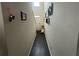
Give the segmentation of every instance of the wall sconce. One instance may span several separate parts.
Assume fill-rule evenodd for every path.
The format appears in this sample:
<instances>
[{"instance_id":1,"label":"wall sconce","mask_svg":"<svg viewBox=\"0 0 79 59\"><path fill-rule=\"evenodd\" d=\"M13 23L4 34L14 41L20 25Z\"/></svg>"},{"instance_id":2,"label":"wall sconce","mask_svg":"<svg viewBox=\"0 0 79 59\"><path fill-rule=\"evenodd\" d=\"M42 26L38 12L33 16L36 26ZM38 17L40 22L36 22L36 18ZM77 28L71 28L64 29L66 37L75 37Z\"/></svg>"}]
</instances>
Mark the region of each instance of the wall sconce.
<instances>
[{"instance_id":1,"label":"wall sconce","mask_svg":"<svg viewBox=\"0 0 79 59\"><path fill-rule=\"evenodd\" d=\"M11 23L13 19L14 21L15 16L11 14L10 13L8 21L9 20Z\"/></svg>"}]
</instances>

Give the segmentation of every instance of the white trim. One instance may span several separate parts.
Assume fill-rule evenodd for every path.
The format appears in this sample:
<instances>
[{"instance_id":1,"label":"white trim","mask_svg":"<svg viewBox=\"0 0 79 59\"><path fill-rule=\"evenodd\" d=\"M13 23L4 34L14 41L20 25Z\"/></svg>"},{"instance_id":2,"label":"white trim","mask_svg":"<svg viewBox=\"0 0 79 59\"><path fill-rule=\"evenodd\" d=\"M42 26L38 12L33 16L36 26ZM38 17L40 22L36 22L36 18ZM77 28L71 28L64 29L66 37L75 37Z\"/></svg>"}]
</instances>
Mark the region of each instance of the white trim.
<instances>
[{"instance_id":1,"label":"white trim","mask_svg":"<svg viewBox=\"0 0 79 59\"><path fill-rule=\"evenodd\" d=\"M54 56L52 55L51 49L48 42L48 40L46 39L47 45L51 56ZM46 34L45 34L45 38L46 38ZM45 32L44 32L45 33Z\"/></svg>"},{"instance_id":2,"label":"white trim","mask_svg":"<svg viewBox=\"0 0 79 59\"><path fill-rule=\"evenodd\" d=\"M53 56L51 51L51 47L50 49L48 41L46 38L48 48L51 56Z\"/></svg>"},{"instance_id":3,"label":"white trim","mask_svg":"<svg viewBox=\"0 0 79 59\"><path fill-rule=\"evenodd\" d=\"M48 43L47 41L49 51L51 56L53 56L50 48Z\"/></svg>"},{"instance_id":4,"label":"white trim","mask_svg":"<svg viewBox=\"0 0 79 59\"><path fill-rule=\"evenodd\" d=\"M29 48L29 52L27 56L29 56L33 46L36 36L36 35L35 33L35 37L33 41L30 49Z\"/></svg>"}]
</instances>

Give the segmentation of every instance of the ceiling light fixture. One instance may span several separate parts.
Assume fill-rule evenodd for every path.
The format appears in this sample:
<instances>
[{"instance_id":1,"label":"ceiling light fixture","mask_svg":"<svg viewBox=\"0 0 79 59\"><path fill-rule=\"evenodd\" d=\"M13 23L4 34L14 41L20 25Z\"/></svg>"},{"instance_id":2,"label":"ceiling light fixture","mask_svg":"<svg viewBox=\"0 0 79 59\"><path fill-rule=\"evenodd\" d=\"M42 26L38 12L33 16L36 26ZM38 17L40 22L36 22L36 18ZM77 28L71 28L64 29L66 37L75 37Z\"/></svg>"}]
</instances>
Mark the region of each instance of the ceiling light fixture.
<instances>
[{"instance_id":1,"label":"ceiling light fixture","mask_svg":"<svg viewBox=\"0 0 79 59\"><path fill-rule=\"evenodd\" d=\"M40 3L38 2L34 2L34 6L37 7L41 6L40 5Z\"/></svg>"},{"instance_id":2,"label":"ceiling light fixture","mask_svg":"<svg viewBox=\"0 0 79 59\"><path fill-rule=\"evenodd\" d=\"M37 17L41 17L39 16L34 16Z\"/></svg>"}]
</instances>

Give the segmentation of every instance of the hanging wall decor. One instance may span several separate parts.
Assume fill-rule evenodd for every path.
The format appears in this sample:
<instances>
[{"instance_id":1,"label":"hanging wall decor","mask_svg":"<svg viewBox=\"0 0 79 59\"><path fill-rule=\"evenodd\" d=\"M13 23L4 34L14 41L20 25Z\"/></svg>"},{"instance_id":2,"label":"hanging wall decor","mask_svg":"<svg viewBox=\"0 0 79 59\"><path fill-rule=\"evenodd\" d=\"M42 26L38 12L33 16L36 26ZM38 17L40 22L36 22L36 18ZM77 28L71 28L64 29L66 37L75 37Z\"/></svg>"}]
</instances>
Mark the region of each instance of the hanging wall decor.
<instances>
[{"instance_id":1,"label":"hanging wall decor","mask_svg":"<svg viewBox=\"0 0 79 59\"><path fill-rule=\"evenodd\" d=\"M48 11L48 16L51 16L51 6L49 6Z\"/></svg>"},{"instance_id":2,"label":"hanging wall decor","mask_svg":"<svg viewBox=\"0 0 79 59\"><path fill-rule=\"evenodd\" d=\"M48 16L46 19L46 23L49 24L50 24L50 18Z\"/></svg>"},{"instance_id":3,"label":"hanging wall decor","mask_svg":"<svg viewBox=\"0 0 79 59\"><path fill-rule=\"evenodd\" d=\"M52 2L48 9L48 16L54 15L53 14L53 4Z\"/></svg>"},{"instance_id":4,"label":"hanging wall decor","mask_svg":"<svg viewBox=\"0 0 79 59\"><path fill-rule=\"evenodd\" d=\"M53 10L54 12L53 7L54 9L53 4L53 3L51 3L51 15L53 15Z\"/></svg>"},{"instance_id":5,"label":"hanging wall decor","mask_svg":"<svg viewBox=\"0 0 79 59\"><path fill-rule=\"evenodd\" d=\"M10 6L6 6L8 15L8 21L11 22L15 19L15 8L14 8L9 5Z\"/></svg>"},{"instance_id":6,"label":"hanging wall decor","mask_svg":"<svg viewBox=\"0 0 79 59\"><path fill-rule=\"evenodd\" d=\"M26 21L27 19L27 14L21 11L21 19L22 21Z\"/></svg>"},{"instance_id":7,"label":"hanging wall decor","mask_svg":"<svg viewBox=\"0 0 79 59\"><path fill-rule=\"evenodd\" d=\"M13 19L14 21L15 16L11 14L10 13L8 21L9 20L11 23Z\"/></svg>"},{"instance_id":8,"label":"hanging wall decor","mask_svg":"<svg viewBox=\"0 0 79 59\"><path fill-rule=\"evenodd\" d=\"M45 19L47 24L50 24L50 17L49 16L53 15L53 3L50 3L50 5L47 10L45 14Z\"/></svg>"}]
</instances>

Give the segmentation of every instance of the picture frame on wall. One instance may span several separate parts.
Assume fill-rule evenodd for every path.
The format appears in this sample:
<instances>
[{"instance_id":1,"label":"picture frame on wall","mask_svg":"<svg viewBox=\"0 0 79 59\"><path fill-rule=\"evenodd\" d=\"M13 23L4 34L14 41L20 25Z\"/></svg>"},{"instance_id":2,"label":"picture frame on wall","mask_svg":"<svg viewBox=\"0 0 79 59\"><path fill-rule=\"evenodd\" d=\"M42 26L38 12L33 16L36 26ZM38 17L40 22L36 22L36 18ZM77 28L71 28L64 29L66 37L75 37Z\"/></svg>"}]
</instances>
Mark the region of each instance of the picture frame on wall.
<instances>
[{"instance_id":1,"label":"picture frame on wall","mask_svg":"<svg viewBox=\"0 0 79 59\"><path fill-rule=\"evenodd\" d=\"M51 3L51 15L53 15L53 14L54 8L53 10L54 6L53 8L53 3Z\"/></svg>"},{"instance_id":2,"label":"picture frame on wall","mask_svg":"<svg viewBox=\"0 0 79 59\"><path fill-rule=\"evenodd\" d=\"M48 16L54 15L53 14L53 4L52 2L48 9Z\"/></svg>"},{"instance_id":3,"label":"picture frame on wall","mask_svg":"<svg viewBox=\"0 0 79 59\"><path fill-rule=\"evenodd\" d=\"M47 24L50 24L50 17L49 16L53 15L53 3L50 3L50 7L49 5L47 12L45 14L45 19Z\"/></svg>"},{"instance_id":4,"label":"picture frame on wall","mask_svg":"<svg viewBox=\"0 0 79 59\"><path fill-rule=\"evenodd\" d=\"M21 12L21 21L26 21L27 19L27 14L22 11Z\"/></svg>"},{"instance_id":5,"label":"picture frame on wall","mask_svg":"<svg viewBox=\"0 0 79 59\"><path fill-rule=\"evenodd\" d=\"M50 18L48 16L46 19L46 23L49 24L50 24Z\"/></svg>"},{"instance_id":6,"label":"picture frame on wall","mask_svg":"<svg viewBox=\"0 0 79 59\"><path fill-rule=\"evenodd\" d=\"M49 6L48 11L48 16L51 16L51 6Z\"/></svg>"}]
</instances>

